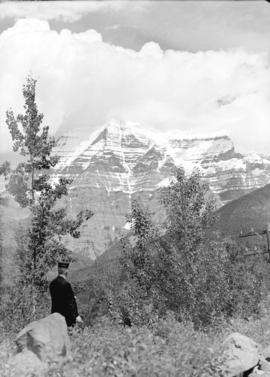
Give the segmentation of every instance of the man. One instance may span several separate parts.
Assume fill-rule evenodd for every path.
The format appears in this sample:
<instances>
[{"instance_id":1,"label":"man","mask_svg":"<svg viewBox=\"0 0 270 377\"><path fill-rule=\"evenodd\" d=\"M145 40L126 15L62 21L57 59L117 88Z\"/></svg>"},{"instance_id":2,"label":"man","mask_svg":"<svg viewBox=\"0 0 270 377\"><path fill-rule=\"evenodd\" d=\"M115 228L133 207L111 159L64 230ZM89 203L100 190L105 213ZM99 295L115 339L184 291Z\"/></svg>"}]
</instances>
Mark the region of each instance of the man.
<instances>
[{"instance_id":1,"label":"man","mask_svg":"<svg viewBox=\"0 0 270 377\"><path fill-rule=\"evenodd\" d=\"M71 285L67 280L67 275L68 271L69 263L65 262L58 262L58 276L51 282L49 287L52 301L51 313L57 312L64 316L68 327L73 327L77 322L81 324L82 320L78 313L77 306L74 294Z\"/></svg>"}]
</instances>

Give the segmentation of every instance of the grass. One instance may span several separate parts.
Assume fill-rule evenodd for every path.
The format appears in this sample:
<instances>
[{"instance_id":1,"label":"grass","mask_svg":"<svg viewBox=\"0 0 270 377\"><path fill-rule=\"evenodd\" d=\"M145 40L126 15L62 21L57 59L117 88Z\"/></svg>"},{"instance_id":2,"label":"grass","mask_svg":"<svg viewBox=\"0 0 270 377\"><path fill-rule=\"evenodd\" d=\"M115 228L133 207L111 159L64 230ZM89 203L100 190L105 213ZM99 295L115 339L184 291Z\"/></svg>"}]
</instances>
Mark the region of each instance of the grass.
<instances>
[{"instance_id":1,"label":"grass","mask_svg":"<svg viewBox=\"0 0 270 377\"><path fill-rule=\"evenodd\" d=\"M226 322L221 320L216 325L202 331L195 330L191 322L178 322L170 315L165 319L153 319L151 324L147 326L134 326L126 328L107 317L98 317L92 321L92 325L75 329L71 336L72 352L71 357L61 365L51 364L45 375L37 375L39 377L145 377L220 377L221 353L221 346L226 337L233 332L238 332L251 338L264 347L270 345L270 298L266 296L260 307L260 317L245 319L232 319ZM7 322L0 322L0 377L22 377L13 372L8 359L15 353L14 339L17 333L30 319L25 319L20 322L21 311L14 308L14 313L9 313L9 317L13 315L13 320L9 330L7 332ZM38 314L38 318L48 315L48 302ZM27 377L38 377L34 375Z\"/></svg>"},{"instance_id":2,"label":"grass","mask_svg":"<svg viewBox=\"0 0 270 377\"><path fill-rule=\"evenodd\" d=\"M104 317L99 319L93 326L75 330L71 336L72 350L72 355L63 365L50 365L45 377L152 377L196 377L219 376L219 365L221 345L226 336L232 332L237 331L252 338L264 346L270 344L270 331L267 326L270 316L266 316L260 319L240 320L233 320L229 323L223 323L216 327L204 332L195 330L190 323L180 323L169 317L165 320L157 320L149 327L137 327L127 328L115 323ZM15 350L11 335L1 336L0 351L0 376L5 377L12 377L16 376L9 367L8 358Z\"/></svg>"},{"instance_id":3,"label":"grass","mask_svg":"<svg viewBox=\"0 0 270 377\"><path fill-rule=\"evenodd\" d=\"M115 376L120 377L139 376L143 377L156 376L209 376L214 352L220 342L219 338L214 339L211 335L194 331L190 325L177 323L172 320L159 321L150 328L142 327L134 327L130 329L113 323L106 318L102 318L92 327L88 327L81 330L75 330L71 337L72 343L72 358L60 366L51 365L45 377L56 377L63 376L68 377L85 376L98 377ZM11 339L7 339L1 342L0 351L1 366L0 375L4 377L14 376L8 366L8 357L13 350Z\"/></svg>"},{"instance_id":4,"label":"grass","mask_svg":"<svg viewBox=\"0 0 270 377\"><path fill-rule=\"evenodd\" d=\"M270 321L270 316L269 312L260 318L247 320L237 319L221 323L217 326L206 331L195 331L191 323L179 323L169 316L167 319L153 321L152 326L126 328L104 317L99 318L92 326L74 330L71 336L72 350L72 356L61 365L50 364L48 371L42 377L150 377L216 377L220 375L221 346L225 338L231 333L237 331L252 338L264 347L270 344L270 330L268 325ZM6 334L2 329L0 348L0 377L17 377L9 366L9 357L14 353L15 349L13 341L15 333Z\"/></svg>"}]
</instances>

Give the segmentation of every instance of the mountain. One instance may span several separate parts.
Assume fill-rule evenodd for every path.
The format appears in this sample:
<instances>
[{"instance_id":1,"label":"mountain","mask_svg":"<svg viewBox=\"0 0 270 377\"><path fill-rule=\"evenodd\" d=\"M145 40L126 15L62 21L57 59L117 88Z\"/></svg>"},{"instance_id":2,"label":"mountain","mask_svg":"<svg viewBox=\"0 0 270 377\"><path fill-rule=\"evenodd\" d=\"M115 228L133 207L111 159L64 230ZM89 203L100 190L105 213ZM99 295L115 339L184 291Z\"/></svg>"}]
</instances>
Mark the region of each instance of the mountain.
<instances>
[{"instance_id":1,"label":"mountain","mask_svg":"<svg viewBox=\"0 0 270 377\"><path fill-rule=\"evenodd\" d=\"M69 197L65 200L71 214L83 209L90 208L95 214L82 229L81 238L77 240L70 239L66 240L70 248L86 256L97 257L110 247L128 227L125 216L130 211L130 203L133 198L138 198L154 212L154 218L158 221L164 218L164 213L158 202L158 188L168 185L176 166L183 166L188 173L194 168L199 169L202 179L208 182L212 191L218 195L223 204L270 182L270 158L257 155L243 155L236 152L232 141L226 136L222 136L210 138L183 138L171 135L167 137L144 130L136 124L111 121L100 129L89 135L86 130L75 130L59 138L57 144L56 153L60 156L60 160L54 171L52 179L57 180L59 176L65 176L73 179Z\"/></svg>"},{"instance_id":2,"label":"mountain","mask_svg":"<svg viewBox=\"0 0 270 377\"><path fill-rule=\"evenodd\" d=\"M217 211L219 218L215 228L220 230L221 234L226 235L232 235L238 237L241 231L244 233L250 232L251 228L252 228L257 232L266 228L267 224L270 223L270 184L268 184L263 187L255 190L241 197L226 204ZM265 244L265 237L263 237Z\"/></svg>"},{"instance_id":3,"label":"mountain","mask_svg":"<svg viewBox=\"0 0 270 377\"><path fill-rule=\"evenodd\" d=\"M78 240L69 240L69 247L79 249L80 253L94 257L99 255L112 244L119 235L124 231L123 227L126 223L125 216L130 210L131 199L139 196L141 200L156 212L156 217L159 217L157 194L158 185L172 176L175 165L171 156L167 154L164 147L157 144L139 132L134 133L133 129L121 126L111 122L106 128L91 135L86 140L85 135L82 140L79 132L60 138L56 152L61 158L54 174L53 179L63 176L74 178L70 190L70 195L66 202L71 212L74 213L86 207L91 209L95 214L82 231L82 237Z\"/></svg>"}]
</instances>

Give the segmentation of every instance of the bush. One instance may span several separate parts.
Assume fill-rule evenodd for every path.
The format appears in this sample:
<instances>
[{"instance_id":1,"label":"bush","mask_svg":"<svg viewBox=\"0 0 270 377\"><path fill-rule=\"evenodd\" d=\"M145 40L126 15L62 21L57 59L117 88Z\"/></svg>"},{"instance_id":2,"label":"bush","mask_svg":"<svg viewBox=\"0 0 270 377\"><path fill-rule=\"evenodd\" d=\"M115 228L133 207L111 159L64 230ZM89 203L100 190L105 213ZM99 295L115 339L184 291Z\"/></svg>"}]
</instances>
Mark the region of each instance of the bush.
<instances>
[{"instance_id":1,"label":"bush","mask_svg":"<svg viewBox=\"0 0 270 377\"><path fill-rule=\"evenodd\" d=\"M45 377L71 377L75 376L86 377L90 376L97 377L132 377L136 376L143 377L155 376L160 377L216 377L221 376L222 355L221 344L230 333L236 331L248 336L264 346L270 345L270 333L267 329L270 321L269 303L266 302L264 307L265 315L261 318L242 319L236 318L229 321L221 320L217 326L209 328L205 331L196 330L192 322L185 321L179 322L172 313L163 318L154 318L148 326L132 326L132 328L126 328L117 324L106 317L99 317L92 326L74 330L71 336L72 356L62 364L51 364ZM0 375L4 377L15 377L9 366L9 357L14 351L14 344L12 343L13 333L4 333L0 327Z\"/></svg>"},{"instance_id":2,"label":"bush","mask_svg":"<svg viewBox=\"0 0 270 377\"><path fill-rule=\"evenodd\" d=\"M218 350L220 342L220 336L203 334L195 331L190 323L179 323L171 317L152 324L152 328L135 326L131 329L126 329L111 322L106 318L102 318L94 327L75 332L72 337L72 344L73 358L62 367L54 367L47 375L48 377L65 376L78 376L82 377L90 375L94 377L130 377L134 376L147 377L152 376L163 377L168 376L175 377L181 375L181 377L218 376L218 368L216 364L218 359Z\"/></svg>"},{"instance_id":3,"label":"bush","mask_svg":"<svg viewBox=\"0 0 270 377\"><path fill-rule=\"evenodd\" d=\"M209 241L206 235L206 229L213 221L214 201L208 199L206 187L200 183L198 175L194 174L187 179L181 169L177 174L175 182L162 193L162 201L168 214L167 221L162 232L154 226L149 211L137 202L133 202L131 212L132 233L130 237L123 240L123 251L121 260L123 283L120 290L114 293L115 311L121 314L123 307L131 322L138 325L148 324L153 318L166 316L167 311L174 312L179 321L190 320L198 328L204 328L224 317L240 316L245 317L258 313L258 308L262 293L263 281L264 260L259 258L255 259L244 258L245 249L232 240L223 240Z\"/></svg>"},{"instance_id":4,"label":"bush","mask_svg":"<svg viewBox=\"0 0 270 377\"><path fill-rule=\"evenodd\" d=\"M17 285L15 286L6 288L3 292L1 309L0 310L0 323L3 331L10 333L15 333L19 331L24 327L30 322L44 317L50 314L51 305L49 296L45 293L41 293L37 290L33 291L32 287L27 287L24 285ZM35 296L35 300L37 304L35 312L33 311L32 300L33 295Z\"/></svg>"}]
</instances>

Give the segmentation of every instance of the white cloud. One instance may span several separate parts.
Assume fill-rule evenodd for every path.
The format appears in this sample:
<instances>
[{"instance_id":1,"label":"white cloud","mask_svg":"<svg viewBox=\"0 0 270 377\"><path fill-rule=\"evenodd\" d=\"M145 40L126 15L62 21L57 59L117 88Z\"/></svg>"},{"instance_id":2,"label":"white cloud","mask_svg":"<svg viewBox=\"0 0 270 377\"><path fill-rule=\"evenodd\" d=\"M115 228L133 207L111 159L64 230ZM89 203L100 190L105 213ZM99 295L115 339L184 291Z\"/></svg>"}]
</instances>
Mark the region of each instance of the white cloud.
<instances>
[{"instance_id":1,"label":"white cloud","mask_svg":"<svg viewBox=\"0 0 270 377\"><path fill-rule=\"evenodd\" d=\"M230 135L241 150L255 150L268 153L270 134L270 108L269 104L270 82L269 68L264 56L239 50L229 51L213 51L193 53L169 50L164 52L156 43L149 42L138 52L109 44L102 41L102 36L92 29L82 33L72 33L66 29L58 33L50 29L46 21L30 19L18 21L15 26L0 34L0 124L4 124L4 112L10 105L17 111L22 109L23 102L21 87L29 70L38 80L38 98L40 110L45 114L45 120L54 132L60 128L85 127L89 128L89 132L112 117L138 122L145 126L173 133L180 130L185 133L200 134L220 134L220 129ZM0 129L1 151L9 147L7 130L3 125Z\"/></svg>"},{"instance_id":2,"label":"white cloud","mask_svg":"<svg viewBox=\"0 0 270 377\"><path fill-rule=\"evenodd\" d=\"M17 19L22 18L37 18L45 20L60 20L66 22L72 22L77 21L87 14L94 12L99 12L109 10L113 10L117 11L122 9L127 6L127 1L119 1L57 1L53 2L41 1L37 2L33 1L13 2L6 2L0 3L0 19L9 18L13 18ZM142 3L140 7L144 7ZM129 4L129 6L135 6L130 4Z\"/></svg>"}]
</instances>

